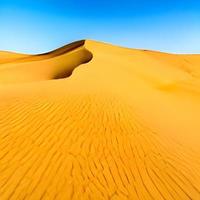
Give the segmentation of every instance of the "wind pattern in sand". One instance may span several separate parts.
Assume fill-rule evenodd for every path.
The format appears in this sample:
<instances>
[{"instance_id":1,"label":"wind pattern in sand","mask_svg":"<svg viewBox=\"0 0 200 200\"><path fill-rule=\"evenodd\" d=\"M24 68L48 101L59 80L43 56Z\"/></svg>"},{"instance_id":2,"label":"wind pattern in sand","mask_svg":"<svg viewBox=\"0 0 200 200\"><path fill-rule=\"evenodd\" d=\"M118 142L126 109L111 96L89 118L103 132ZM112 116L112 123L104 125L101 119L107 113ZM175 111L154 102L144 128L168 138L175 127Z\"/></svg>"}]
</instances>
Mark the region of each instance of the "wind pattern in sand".
<instances>
[{"instance_id":1,"label":"wind pattern in sand","mask_svg":"<svg viewBox=\"0 0 200 200\"><path fill-rule=\"evenodd\" d=\"M143 50L127 49L93 41L79 41L49 53L38 55L27 55L5 52L0 52L0 200L12 199L16 200L59 199L153 199L181 200L188 199L200 199L200 88L200 55L177 55Z\"/></svg>"}]
</instances>

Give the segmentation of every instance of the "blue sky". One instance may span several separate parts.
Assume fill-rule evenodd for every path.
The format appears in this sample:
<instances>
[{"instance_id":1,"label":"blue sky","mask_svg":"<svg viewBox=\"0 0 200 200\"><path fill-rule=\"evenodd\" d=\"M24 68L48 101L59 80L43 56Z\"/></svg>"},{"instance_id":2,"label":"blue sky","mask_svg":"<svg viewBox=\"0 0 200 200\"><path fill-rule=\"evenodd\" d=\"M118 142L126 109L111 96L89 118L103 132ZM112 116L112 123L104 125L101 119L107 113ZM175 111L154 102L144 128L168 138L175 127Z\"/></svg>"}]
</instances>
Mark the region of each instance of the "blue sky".
<instances>
[{"instance_id":1,"label":"blue sky","mask_svg":"<svg viewBox=\"0 0 200 200\"><path fill-rule=\"evenodd\" d=\"M178 53L200 53L200 1L186 0L100 0L36 0L0 0L0 49L28 53L39 53L46 52L59 47L75 40L83 39L87 38L102 41L132 48L137 48L150 49Z\"/></svg>"}]
</instances>

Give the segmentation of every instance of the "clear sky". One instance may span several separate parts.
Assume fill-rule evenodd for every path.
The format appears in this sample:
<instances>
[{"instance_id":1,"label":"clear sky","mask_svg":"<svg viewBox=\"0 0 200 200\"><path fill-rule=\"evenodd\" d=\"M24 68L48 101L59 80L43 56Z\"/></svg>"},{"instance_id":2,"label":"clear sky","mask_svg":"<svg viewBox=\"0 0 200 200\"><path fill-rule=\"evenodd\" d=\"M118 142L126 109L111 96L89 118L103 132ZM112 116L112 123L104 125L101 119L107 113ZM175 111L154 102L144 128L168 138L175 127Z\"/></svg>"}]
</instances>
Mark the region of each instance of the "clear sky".
<instances>
[{"instance_id":1,"label":"clear sky","mask_svg":"<svg viewBox=\"0 0 200 200\"><path fill-rule=\"evenodd\" d=\"M75 40L84 39L91 39L103 41L114 44L134 48L138 48L151 49L169 52L182 53L200 53L200 0L192 0L0 0L0 49L28 53L40 53L52 50Z\"/></svg>"}]
</instances>

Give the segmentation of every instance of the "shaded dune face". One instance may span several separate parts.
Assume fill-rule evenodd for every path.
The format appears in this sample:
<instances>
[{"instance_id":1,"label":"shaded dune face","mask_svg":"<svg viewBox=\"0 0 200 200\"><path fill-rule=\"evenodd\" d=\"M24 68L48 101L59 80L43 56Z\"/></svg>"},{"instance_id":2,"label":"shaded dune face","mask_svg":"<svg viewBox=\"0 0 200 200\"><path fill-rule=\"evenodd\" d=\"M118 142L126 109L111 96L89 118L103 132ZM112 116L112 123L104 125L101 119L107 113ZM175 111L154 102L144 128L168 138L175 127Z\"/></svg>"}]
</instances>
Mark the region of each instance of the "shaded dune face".
<instances>
[{"instance_id":1,"label":"shaded dune face","mask_svg":"<svg viewBox=\"0 0 200 200\"><path fill-rule=\"evenodd\" d=\"M0 62L0 83L17 83L38 81L54 79L65 78L71 75L74 69L80 65L88 62L92 59L92 55L84 46L85 41L83 39L82 41L78 41L63 47L51 52L37 55L29 55L11 54L11 59L8 58L8 53L4 52L0 53L0 56L5 56L5 59L2 59L2 62ZM7 56L3 55L6 54Z\"/></svg>"},{"instance_id":2,"label":"shaded dune face","mask_svg":"<svg viewBox=\"0 0 200 200\"><path fill-rule=\"evenodd\" d=\"M24 73L21 66L30 66L30 72L25 81L14 76L8 80L8 76L2 77L0 88L0 199L125 199L200 199L200 177L199 116L200 111L199 74L200 70L197 66L200 60L197 55L178 55L147 51L126 49L92 41L85 41L81 44L75 42L66 52L66 47L41 55L9 61L13 63L12 73ZM69 62L68 58L79 59L80 66L75 69L72 75L68 78L64 75L58 76L55 69L52 74L51 59L57 64L58 68L64 63ZM38 79L44 66L48 78ZM31 70L33 67L37 68L34 75ZM10 63L4 64L4 68L10 67ZM39 65L44 60L45 65Z\"/></svg>"}]
</instances>

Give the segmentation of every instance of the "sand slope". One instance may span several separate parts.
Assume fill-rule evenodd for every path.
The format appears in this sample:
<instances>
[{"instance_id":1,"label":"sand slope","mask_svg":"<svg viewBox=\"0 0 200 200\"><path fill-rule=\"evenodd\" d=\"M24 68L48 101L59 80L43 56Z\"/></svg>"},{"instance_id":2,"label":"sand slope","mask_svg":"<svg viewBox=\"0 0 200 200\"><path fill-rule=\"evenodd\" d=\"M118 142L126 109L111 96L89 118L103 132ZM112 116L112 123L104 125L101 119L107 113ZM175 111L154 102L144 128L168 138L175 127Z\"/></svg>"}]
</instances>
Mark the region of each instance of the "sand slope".
<instances>
[{"instance_id":1,"label":"sand slope","mask_svg":"<svg viewBox=\"0 0 200 200\"><path fill-rule=\"evenodd\" d=\"M34 199L153 199L200 199L200 66L200 55L178 55L142 50L127 49L93 41L80 41L48 53L39 55L23 55L5 52L0 52L0 199Z\"/></svg>"}]
</instances>

